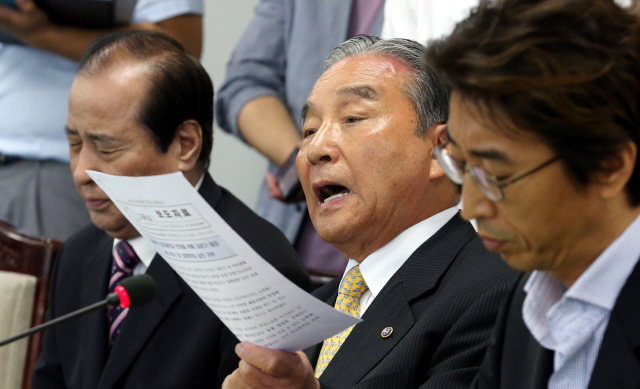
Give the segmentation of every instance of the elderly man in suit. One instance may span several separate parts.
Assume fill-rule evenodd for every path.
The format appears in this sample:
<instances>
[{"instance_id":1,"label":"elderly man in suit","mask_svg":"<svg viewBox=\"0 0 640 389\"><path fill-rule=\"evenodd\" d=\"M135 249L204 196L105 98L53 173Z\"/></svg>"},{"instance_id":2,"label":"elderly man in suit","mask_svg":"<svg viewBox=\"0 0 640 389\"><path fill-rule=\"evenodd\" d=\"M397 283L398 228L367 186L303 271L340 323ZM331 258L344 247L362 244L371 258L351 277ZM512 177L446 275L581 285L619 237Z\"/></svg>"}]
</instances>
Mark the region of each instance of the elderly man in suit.
<instances>
[{"instance_id":1,"label":"elderly man in suit","mask_svg":"<svg viewBox=\"0 0 640 389\"><path fill-rule=\"evenodd\" d=\"M456 206L459 200L458 187L448 180L434 157L434 148L444 141L444 131L448 113L448 92L433 69L424 61L423 46L405 39L382 40L361 34L335 48L325 63L326 71L316 83L304 107L303 143L297 158L297 169L305 192L311 220L322 238L330 242L350 259L345 274L315 292L316 297L341 310L362 318L363 322L303 352L295 353L266 349L243 343L235 350L242 359L238 369L225 382L224 388L315 388L319 387L400 388L467 388L473 378L482 359L499 306L517 277L499 258L484 249L472 226L460 218Z\"/></svg>"},{"instance_id":2,"label":"elderly man in suit","mask_svg":"<svg viewBox=\"0 0 640 389\"><path fill-rule=\"evenodd\" d=\"M33 388L149 388L172 387L207 388L218 387L239 362L232 350L238 341L204 303L139 234L85 171L92 170L118 175L139 176L181 171L205 199L236 232L258 253L286 276L303 288L309 288L309 282L301 263L285 237L273 226L259 217L227 191L216 184L207 171L212 144L213 86L206 72L195 58L191 57L177 41L158 32L128 31L101 38L91 46L81 63L69 97L69 112L66 128L74 180L94 224L81 230L66 242L57 260L52 281L48 317L53 318L100 300L124 277L145 272L156 280L159 295L150 304L130 312L110 308L61 325L45 333L42 352L33 380Z\"/></svg>"},{"instance_id":3,"label":"elderly man in suit","mask_svg":"<svg viewBox=\"0 0 640 389\"><path fill-rule=\"evenodd\" d=\"M445 40L430 48L429 59L445 73L453 86L448 144L438 150L441 164L453 181L463 185L463 217L477 219L479 233L488 249L500 253L509 266L529 273L511 293L510 301L502 310L475 388L640 388L640 238L640 170L637 153L640 140L640 18L610 0L507 0L484 3Z\"/></svg>"}]
</instances>

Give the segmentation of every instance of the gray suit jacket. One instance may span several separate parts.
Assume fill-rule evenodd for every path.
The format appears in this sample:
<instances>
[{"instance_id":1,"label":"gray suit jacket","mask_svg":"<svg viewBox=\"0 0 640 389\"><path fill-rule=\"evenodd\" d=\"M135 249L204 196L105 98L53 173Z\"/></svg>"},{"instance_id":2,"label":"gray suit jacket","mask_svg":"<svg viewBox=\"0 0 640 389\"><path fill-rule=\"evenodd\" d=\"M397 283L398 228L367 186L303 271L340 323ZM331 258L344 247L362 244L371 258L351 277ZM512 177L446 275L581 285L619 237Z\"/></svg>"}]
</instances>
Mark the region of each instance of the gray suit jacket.
<instances>
[{"instance_id":1,"label":"gray suit jacket","mask_svg":"<svg viewBox=\"0 0 640 389\"><path fill-rule=\"evenodd\" d=\"M273 95L281 99L289 109L294 120L300 129L300 117L302 108L315 82L323 72L322 63L331 50L347 38L352 1L348 0L261 0L255 10L255 16L237 45L227 66L227 77L217 94L216 109L217 122L222 129L235 135L242 139L237 124L237 118L240 111L247 102L260 96ZM292 243L295 239L306 210L304 202L291 205L286 205L269 197L267 187L263 184L256 209L257 213L281 229ZM372 35L379 35L382 27L382 11L372 31ZM271 163L269 170L274 173L278 168Z\"/></svg>"}]
</instances>

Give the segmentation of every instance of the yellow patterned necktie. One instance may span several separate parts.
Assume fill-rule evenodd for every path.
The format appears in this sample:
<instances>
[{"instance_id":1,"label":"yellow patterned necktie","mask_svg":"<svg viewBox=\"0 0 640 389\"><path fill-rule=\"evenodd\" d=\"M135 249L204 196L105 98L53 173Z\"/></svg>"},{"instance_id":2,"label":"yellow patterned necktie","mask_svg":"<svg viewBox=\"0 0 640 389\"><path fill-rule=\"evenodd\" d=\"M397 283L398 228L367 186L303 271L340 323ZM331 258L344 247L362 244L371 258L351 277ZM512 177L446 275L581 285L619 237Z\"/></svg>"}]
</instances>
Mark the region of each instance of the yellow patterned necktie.
<instances>
[{"instance_id":1,"label":"yellow patterned necktie","mask_svg":"<svg viewBox=\"0 0 640 389\"><path fill-rule=\"evenodd\" d=\"M336 309L342 312L358 318L360 317L360 297L368 288L363 278L358 265L349 270L344 278L340 287L335 305ZM315 377L319 378L350 333L354 326L352 326L324 341L316 366L315 373Z\"/></svg>"}]
</instances>

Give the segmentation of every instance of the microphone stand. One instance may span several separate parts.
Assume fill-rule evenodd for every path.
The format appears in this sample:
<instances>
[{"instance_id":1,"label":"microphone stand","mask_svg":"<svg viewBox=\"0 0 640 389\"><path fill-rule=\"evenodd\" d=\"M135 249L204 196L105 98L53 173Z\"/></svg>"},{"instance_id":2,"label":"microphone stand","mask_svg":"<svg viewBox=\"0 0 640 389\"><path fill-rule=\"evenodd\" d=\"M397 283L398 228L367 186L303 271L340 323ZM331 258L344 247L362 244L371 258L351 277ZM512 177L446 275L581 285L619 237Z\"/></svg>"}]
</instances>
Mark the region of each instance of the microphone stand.
<instances>
[{"instance_id":1,"label":"microphone stand","mask_svg":"<svg viewBox=\"0 0 640 389\"><path fill-rule=\"evenodd\" d=\"M0 347L5 345L56 325L67 320L107 306L116 306L120 304L120 297L115 293L110 293L104 300L65 315L30 329L20 334L18 334L10 338L0 341Z\"/></svg>"}]
</instances>

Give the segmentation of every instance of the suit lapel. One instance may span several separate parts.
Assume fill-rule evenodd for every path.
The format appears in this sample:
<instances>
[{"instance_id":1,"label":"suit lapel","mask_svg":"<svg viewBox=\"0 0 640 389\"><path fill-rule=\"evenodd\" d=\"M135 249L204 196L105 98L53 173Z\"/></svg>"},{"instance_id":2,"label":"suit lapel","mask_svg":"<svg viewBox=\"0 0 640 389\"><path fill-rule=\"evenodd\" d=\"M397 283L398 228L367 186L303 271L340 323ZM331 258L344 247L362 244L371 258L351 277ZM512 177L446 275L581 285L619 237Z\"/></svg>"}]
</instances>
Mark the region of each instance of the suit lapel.
<instances>
[{"instance_id":1,"label":"suit lapel","mask_svg":"<svg viewBox=\"0 0 640 389\"><path fill-rule=\"evenodd\" d=\"M615 387L634 388L640 387L640 327L637 323L640 323L640 261L639 261L623 287L613 309L607 326L590 381L589 388Z\"/></svg>"},{"instance_id":2,"label":"suit lapel","mask_svg":"<svg viewBox=\"0 0 640 389\"><path fill-rule=\"evenodd\" d=\"M540 345L532 336L530 336L521 342L519 353L525 360L517 359L516 361L521 361L521 364L514 363L515 361L509 361L511 366L511 373L518 372L517 378L510 381L512 385L516 385L524 389L546 389L548 386L548 382L553 371L553 365L554 353ZM506 387L514 387L516 386L503 385ZM522 370L522 366L528 367Z\"/></svg>"},{"instance_id":3,"label":"suit lapel","mask_svg":"<svg viewBox=\"0 0 640 389\"><path fill-rule=\"evenodd\" d=\"M96 387L107 358L107 318L105 309L100 309L82 317L81 333L79 334L81 347L79 351L78 361L83 361L83 368L80 373L83 377L82 382L86 383L86 387ZM114 240L105 234L99 241L93 257L89 258L84 269L83 285L78 289L83 291L82 306L87 306L104 299L108 291L108 283L112 259L111 254Z\"/></svg>"},{"instance_id":4,"label":"suit lapel","mask_svg":"<svg viewBox=\"0 0 640 389\"><path fill-rule=\"evenodd\" d=\"M458 213L435 234L416 250L398 272L401 278L408 302L433 289L449 267L464 245L475 237L476 233L470 223L463 220Z\"/></svg>"},{"instance_id":5,"label":"suit lapel","mask_svg":"<svg viewBox=\"0 0 640 389\"><path fill-rule=\"evenodd\" d=\"M388 354L413 326L415 321L411 306L411 301L435 288L438 282L463 246L475 236L475 232L469 223L464 221L457 215L417 249L389 281L362 317L363 321L355 327L321 377L323 383L330 386L340 387L354 385L361 380ZM387 327L393 327L393 334L384 339L380 333ZM352 364L353 360L358 360L358 364Z\"/></svg>"},{"instance_id":6,"label":"suit lapel","mask_svg":"<svg viewBox=\"0 0 640 389\"><path fill-rule=\"evenodd\" d=\"M413 315L403 291L402 284L398 277L394 276L375 300L362 317L364 321L355 327L332 361L322 375L322 383L332 387L347 387L357 383L391 351L410 329L414 323ZM393 334L387 338L381 337L381 331L387 327L393 327ZM357 364L352 363L357 360Z\"/></svg>"},{"instance_id":7,"label":"suit lapel","mask_svg":"<svg viewBox=\"0 0 640 389\"><path fill-rule=\"evenodd\" d=\"M517 387L525 389L546 389L553 370L553 364L554 352L543 347L533 336L524 322L522 314L522 307L527 294L523 289L529 277L525 275L518 284L507 313L507 321L499 317L497 321L503 328L497 333L502 335L492 335L490 342L502 345L497 347L490 345L485 360L498 359L499 368L495 371L502 372L497 376L492 377L496 382L500 382L502 387ZM528 366L524 370L522 366Z\"/></svg>"},{"instance_id":8,"label":"suit lapel","mask_svg":"<svg viewBox=\"0 0 640 389\"><path fill-rule=\"evenodd\" d=\"M219 201L222 195L222 189L215 182L209 173L205 173L203 181L201 186L198 191L198 192L203 198L212 208L216 209Z\"/></svg>"},{"instance_id":9,"label":"suit lapel","mask_svg":"<svg viewBox=\"0 0 640 389\"><path fill-rule=\"evenodd\" d=\"M107 360L98 388L104 389L113 387L123 374L130 366L160 323L182 291L178 277L166 262L157 254L146 272L155 279L157 286L157 296L152 302L142 307L130 310L122 326L121 332Z\"/></svg>"}]
</instances>

